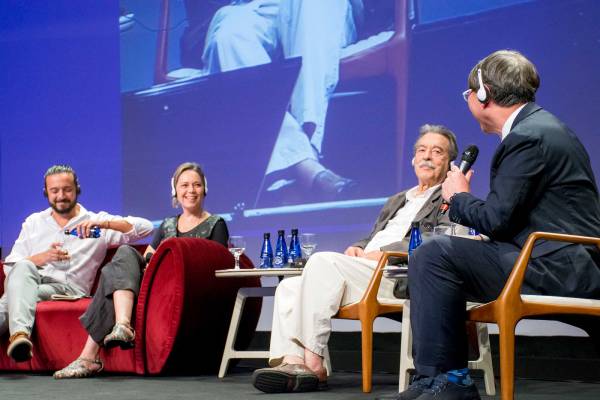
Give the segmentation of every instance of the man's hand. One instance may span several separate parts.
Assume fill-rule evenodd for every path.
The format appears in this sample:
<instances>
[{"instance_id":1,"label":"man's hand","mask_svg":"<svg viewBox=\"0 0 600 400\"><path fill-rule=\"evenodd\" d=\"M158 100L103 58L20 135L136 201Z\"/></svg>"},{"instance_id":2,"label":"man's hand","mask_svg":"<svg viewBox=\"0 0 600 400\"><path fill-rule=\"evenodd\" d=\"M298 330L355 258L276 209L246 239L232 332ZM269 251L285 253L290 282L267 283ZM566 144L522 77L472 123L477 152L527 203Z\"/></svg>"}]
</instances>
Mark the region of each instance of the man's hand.
<instances>
[{"instance_id":1,"label":"man's hand","mask_svg":"<svg viewBox=\"0 0 600 400\"><path fill-rule=\"evenodd\" d=\"M379 261L383 253L384 252L378 251L372 251L370 252L366 253L363 255L363 259L364 258L372 260Z\"/></svg>"},{"instance_id":2,"label":"man's hand","mask_svg":"<svg viewBox=\"0 0 600 400\"><path fill-rule=\"evenodd\" d=\"M444 199L448 202L453 195L457 193L466 192L470 191L469 183L474 172L473 170L469 170L465 176L456 165L452 165L451 170L447 172L447 176L445 180L442 184L442 195Z\"/></svg>"},{"instance_id":3,"label":"man's hand","mask_svg":"<svg viewBox=\"0 0 600 400\"><path fill-rule=\"evenodd\" d=\"M75 226L75 228L77 231L77 236L81 238L87 238L91 237L91 228L98 227L106 230L107 226L106 221L100 222L91 220L87 220L80 223Z\"/></svg>"},{"instance_id":4,"label":"man's hand","mask_svg":"<svg viewBox=\"0 0 600 400\"><path fill-rule=\"evenodd\" d=\"M70 255L69 255L67 250L62 249L61 243L55 242L51 244L50 249L44 252L37 254L28 258L37 266L40 267L50 262L66 261L70 259Z\"/></svg>"},{"instance_id":5,"label":"man's hand","mask_svg":"<svg viewBox=\"0 0 600 400\"><path fill-rule=\"evenodd\" d=\"M363 257L364 255L365 254L363 249L359 247L351 246L345 250L344 254L348 256L355 257Z\"/></svg>"}]
</instances>

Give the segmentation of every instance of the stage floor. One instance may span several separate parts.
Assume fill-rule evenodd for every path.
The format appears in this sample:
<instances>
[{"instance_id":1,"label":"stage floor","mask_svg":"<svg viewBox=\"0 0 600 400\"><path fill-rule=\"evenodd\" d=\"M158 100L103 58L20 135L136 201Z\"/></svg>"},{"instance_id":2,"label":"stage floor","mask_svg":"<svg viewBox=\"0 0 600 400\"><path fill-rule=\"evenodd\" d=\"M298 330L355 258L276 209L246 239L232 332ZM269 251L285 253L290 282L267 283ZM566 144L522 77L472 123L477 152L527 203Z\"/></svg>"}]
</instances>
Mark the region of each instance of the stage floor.
<instances>
[{"instance_id":1,"label":"stage floor","mask_svg":"<svg viewBox=\"0 0 600 400\"><path fill-rule=\"evenodd\" d=\"M90 400L95 399L167 399L171 400L198 399L222 400L229 399L281 399L288 395L268 395L255 390L251 384L251 369L238 368L221 381L215 376L159 377L146 377L107 375L90 379L58 381L48 375L10 374L6 373L0 374L0 399L6 400L19 399L44 400L59 399L63 400L72 399ZM596 400L600 398L600 383L561 382L524 379L517 379L516 384L516 398L520 400ZM363 394L361 390L361 377L359 373L339 372L330 378L330 389L324 392L297 394L293 395L293 400L310 399L373 399L377 395L391 392L397 389L397 376L390 374L375 374L373 384L373 393ZM499 395L492 397L484 396L483 381L476 379L483 399L498 399Z\"/></svg>"}]
</instances>

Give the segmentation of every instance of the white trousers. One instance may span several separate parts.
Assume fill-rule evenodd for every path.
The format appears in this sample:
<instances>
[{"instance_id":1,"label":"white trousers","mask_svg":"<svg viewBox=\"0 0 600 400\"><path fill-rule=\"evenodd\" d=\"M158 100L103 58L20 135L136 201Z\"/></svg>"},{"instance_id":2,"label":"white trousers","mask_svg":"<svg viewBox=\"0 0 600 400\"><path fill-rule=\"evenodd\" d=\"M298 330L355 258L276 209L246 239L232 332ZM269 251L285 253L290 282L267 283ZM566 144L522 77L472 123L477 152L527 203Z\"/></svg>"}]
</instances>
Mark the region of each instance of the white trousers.
<instances>
[{"instance_id":1,"label":"white trousers","mask_svg":"<svg viewBox=\"0 0 600 400\"><path fill-rule=\"evenodd\" d=\"M17 332L24 332L31 335L34 322L36 305L39 301L48 300L52 294L59 294L80 295L84 294L63 283L54 282L51 278L41 276L38 269L33 262L26 260L16 262L6 278L4 285L4 293L0 299L0 337L9 329L11 335Z\"/></svg>"},{"instance_id":2,"label":"white trousers","mask_svg":"<svg viewBox=\"0 0 600 400\"><path fill-rule=\"evenodd\" d=\"M307 263L301 276L284 279L276 289L274 304L273 324L271 334L269 364L276 367L285 355L295 355L303 358L305 348L321 356L324 356L331 330L331 319L341 306L359 301L362 297L377 265L376 261L330 252L320 252L314 254ZM393 294L394 281L383 276L378 295L379 299L394 299Z\"/></svg>"},{"instance_id":3,"label":"white trousers","mask_svg":"<svg viewBox=\"0 0 600 400\"><path fill-rule=\"evenodd\" d=\"M306 159L317 159L315 152L321 152L325 120L329 99L337 84L339 75L339 61L341 49L354 41L357 35L350 0L252 0L223 7L217 11L211 22L207 33L203 59L209 73L233 70L244 67L259 65L271 62L280 47L285 57L302 57L302 67L291 98L290 107L284 118L267 170L266 174L287 168ZM301 127L304 123L314 123L316 128L310 139Z\"/></svg>"}]
</instances>

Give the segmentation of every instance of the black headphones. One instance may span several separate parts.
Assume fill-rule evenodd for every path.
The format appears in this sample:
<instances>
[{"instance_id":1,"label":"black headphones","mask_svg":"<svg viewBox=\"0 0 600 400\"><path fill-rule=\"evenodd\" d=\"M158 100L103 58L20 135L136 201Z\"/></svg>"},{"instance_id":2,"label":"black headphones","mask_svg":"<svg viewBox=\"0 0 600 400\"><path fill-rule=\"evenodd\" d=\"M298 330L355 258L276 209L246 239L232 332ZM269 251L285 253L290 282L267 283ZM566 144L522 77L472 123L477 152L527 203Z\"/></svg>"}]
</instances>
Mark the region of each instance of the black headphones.
<instances>
[{"instance_id":1,"label":"black headphones","mask_svg":"<svg viewBox=\"0 0 600 400\"><path fill-rule=\"evenodd\" d=\"M65 171L65 173L71 173L74 179L74 181L76 188L76 193L78 197L81 193L81 189L76 173L73 171ZM46 186L46 180L47 176L45 176L44 179L44 184L43 193L44 197L48 198L48 194Z\"/></svg>"},{"instance_id":2,"label":"black headphones","mask_svg":"<svg viewBox=\"0 0 600 400\"><path fill-rule=\"evenodd\" d=\"M484 104L488 102L490 97L487 87L484 85L482 77L482 72L481 68L477 68L477 75L479 86L478 90L476 92L476 96L479 102Z\"/></svg>"}]
</instances>

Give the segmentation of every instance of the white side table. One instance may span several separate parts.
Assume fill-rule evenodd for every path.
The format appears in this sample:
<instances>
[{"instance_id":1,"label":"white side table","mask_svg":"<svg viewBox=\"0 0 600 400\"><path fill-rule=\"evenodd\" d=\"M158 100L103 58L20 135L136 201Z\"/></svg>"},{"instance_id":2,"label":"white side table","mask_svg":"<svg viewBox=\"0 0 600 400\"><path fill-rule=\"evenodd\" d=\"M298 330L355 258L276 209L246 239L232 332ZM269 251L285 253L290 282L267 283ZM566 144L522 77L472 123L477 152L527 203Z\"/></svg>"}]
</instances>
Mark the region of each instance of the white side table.
<instances>
[{"instance_id":1,"label":"white side table","mask_svg":"<svg viewBox=\"0 0 600 400\"><path fill-rule=\"evenodd\" d=\"M247 298L252 297L256 297L275 296L276 285L271 287L243 287L238 290L232 315L218 376L220 378L224 377L231 359L256 359L269 357L269 351L239 351L234 348L235 343L244 305ZM221 278L236 278L254 276L297 276L302 274L303 269L299 268L270 268L268 269L228 269L215 271L215 276Z\"/></svg>"}]
</instances>

